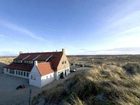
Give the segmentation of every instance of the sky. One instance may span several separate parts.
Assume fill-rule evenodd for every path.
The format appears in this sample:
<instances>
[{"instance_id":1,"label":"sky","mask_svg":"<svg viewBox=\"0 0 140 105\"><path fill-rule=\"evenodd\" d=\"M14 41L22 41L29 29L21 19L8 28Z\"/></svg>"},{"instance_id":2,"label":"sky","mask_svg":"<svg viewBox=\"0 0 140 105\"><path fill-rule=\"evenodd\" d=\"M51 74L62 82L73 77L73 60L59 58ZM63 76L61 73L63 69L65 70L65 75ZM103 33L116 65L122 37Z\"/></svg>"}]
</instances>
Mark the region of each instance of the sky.
<instances>
[{"instance_id":1,"label":"sky","mask_svg":"<svg viewBox=\"0 0 140 105\"><path fill-rule=\"evenodd\" d=\"M134 54L140 54L140 0L0 0L0 55L17 55L20 51L25 52L33 52L58 51L65 48L67 54L71 54L75 55L80 54Z\"/></svg>"}]
</instances>

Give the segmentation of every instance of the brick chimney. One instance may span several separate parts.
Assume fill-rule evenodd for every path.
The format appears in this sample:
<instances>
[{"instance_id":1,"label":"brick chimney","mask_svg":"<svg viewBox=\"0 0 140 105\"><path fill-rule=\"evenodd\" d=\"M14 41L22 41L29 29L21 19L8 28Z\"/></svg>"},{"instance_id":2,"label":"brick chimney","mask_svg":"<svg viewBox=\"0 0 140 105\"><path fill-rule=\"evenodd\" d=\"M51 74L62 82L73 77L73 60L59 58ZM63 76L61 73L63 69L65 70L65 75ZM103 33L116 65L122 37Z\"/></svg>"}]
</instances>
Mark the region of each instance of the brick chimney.
<instances>
[{"instance_id":1,"label":"brick chimney","mask_svg":"<svg viewBox=\"0 0 140 105\"><path fill-rule=\"evenodd\" d=\"M38 66L38 61L34 61L34 66Z\"/></svg>"},{"instance_id":2,"label":"brick chimney","mask_svg":"<svg viewBox=\"0 0 140 105\"><path fill-rule=\"evenodd\" d=\"M62 47L62 52L65 53L65 49L63 48Z\"/></svg>"}]
</instances>

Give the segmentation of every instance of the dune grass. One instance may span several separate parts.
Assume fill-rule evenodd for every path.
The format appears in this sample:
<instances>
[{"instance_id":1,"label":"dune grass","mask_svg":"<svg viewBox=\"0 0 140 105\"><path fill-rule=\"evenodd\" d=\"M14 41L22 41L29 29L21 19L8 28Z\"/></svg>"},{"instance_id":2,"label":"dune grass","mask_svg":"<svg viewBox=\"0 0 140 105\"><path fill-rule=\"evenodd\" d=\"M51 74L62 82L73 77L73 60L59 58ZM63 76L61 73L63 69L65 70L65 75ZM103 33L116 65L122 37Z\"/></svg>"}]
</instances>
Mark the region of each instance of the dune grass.
<instances>
[{"instance_id":1,"label":"dune grass","mask_svg":"<svg viewBox=\"0 0 140 105\"><path fill-rule=\"evenodd\" d=\"M14 58L15 57L0 57L0 63L8 64L12 62Z\"/></svg>"},{"instance_id":2,"label":"dune grass","mask_svg":"<svg viewBox=\"0 0 140 105\"><path fill-rule=\"evenodd\" d=\"M34 105L38 105L41 101L38 100L44 100L43 102L47 105L140 105L140 76L139 72L135 72L135 74L133 75L128 75L127 71L122 67L106 65L101 65L103 66L95 66L90 70L86 71L82 71L67 79L63 82L48 90L47 89L34 98L32 102L33 104ZM123 65L128 67L128 63L127 65Z\"/></svg>"}]
</instances>

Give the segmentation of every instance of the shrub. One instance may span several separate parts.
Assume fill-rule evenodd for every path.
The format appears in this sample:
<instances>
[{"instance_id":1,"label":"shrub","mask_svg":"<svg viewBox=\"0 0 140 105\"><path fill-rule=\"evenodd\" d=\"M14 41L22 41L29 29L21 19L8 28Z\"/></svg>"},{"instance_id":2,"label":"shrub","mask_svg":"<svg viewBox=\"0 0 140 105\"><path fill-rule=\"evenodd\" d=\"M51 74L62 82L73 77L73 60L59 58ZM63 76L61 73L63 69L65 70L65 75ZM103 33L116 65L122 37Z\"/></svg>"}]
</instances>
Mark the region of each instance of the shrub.
<instances>
[{"instance_id":1,"label":"shrub","mask_svg":"<svg viewBox=\"0 0 140 105\"><path fill-rule=\"evenodd\" d=\"M127 64L123 66L123 67L127 73L133 75L139 73L140 73L140 65L136 63L127 63Z\"/></svg>"}]
</instances>

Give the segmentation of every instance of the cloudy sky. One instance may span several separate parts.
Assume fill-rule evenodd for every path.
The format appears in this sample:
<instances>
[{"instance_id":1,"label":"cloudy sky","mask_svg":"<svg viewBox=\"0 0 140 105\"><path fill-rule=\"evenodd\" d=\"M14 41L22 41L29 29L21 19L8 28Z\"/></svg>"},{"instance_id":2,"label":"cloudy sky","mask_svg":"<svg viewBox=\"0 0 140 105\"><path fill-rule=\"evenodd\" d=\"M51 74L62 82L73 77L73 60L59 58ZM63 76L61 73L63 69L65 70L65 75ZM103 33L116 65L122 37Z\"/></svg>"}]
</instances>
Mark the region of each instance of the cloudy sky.
<instances>
[{"instance_id":1,"label":"cloudy sky","mask_svg":"<svg viewBox=\"0 0 140 105\"><path fill-rule=\"evenodd\" d=\"M68 54L140 54L140 0L0 0L0 55L14 55L19 53L19 51L28 52L54 51L59 50L65 48Z\"/></svg>"}]
</instances>

